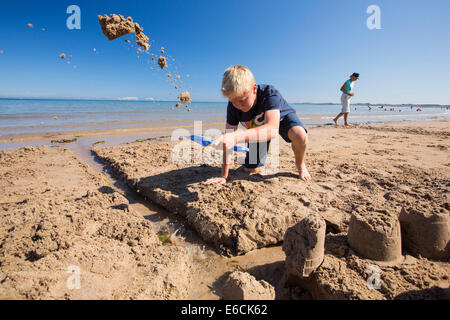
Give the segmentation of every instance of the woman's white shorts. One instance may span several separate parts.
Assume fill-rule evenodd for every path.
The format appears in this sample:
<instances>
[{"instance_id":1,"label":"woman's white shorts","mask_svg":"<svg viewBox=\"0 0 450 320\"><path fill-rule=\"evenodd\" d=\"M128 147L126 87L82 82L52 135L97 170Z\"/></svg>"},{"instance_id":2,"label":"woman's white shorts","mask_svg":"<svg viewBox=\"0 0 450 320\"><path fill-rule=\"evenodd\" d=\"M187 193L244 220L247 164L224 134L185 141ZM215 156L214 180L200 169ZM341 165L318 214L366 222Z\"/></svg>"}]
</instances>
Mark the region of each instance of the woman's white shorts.
<instances>
[{"instance_id":1,"label":"woman's white shorts","mask_svg":"<svg viewBox=\"0 0 450 320\"><path fill-rule=\"evenodd\" d=\"M342 113L346 113L350 112L350 102L351 96L348 95L344 93L341 95L341 99L342 109L341 111Z\"/></svg>"}]
</instances>

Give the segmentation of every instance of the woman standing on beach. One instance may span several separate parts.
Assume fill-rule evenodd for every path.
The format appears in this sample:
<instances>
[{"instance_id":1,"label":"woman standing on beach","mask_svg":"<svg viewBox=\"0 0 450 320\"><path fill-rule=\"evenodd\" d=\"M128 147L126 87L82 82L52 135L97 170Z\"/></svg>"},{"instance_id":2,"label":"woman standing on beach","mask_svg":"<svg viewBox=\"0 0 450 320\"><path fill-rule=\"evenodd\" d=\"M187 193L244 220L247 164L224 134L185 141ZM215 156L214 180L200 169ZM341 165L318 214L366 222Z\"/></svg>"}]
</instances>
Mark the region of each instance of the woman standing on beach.
<instances>
[{"instance_id":1,"label":"woman standing on beach","mask_svg":"<svg viewBox=\"0 0 450 320\"><path fill-rule=\"evenodd\" d=\"M354 96L353 90L354 82L354 81L358 80L359 76L359 73L353 73L350 77L350 79L345 82L342 86L340 90L341 91L342 91L341 99L342 109L341 111L333 120L337 126L337 120L342 116L344 116L344 124L345 126L349 126L348 119L348 115L350 111L350 100L352 96Z\"/></svg>"}]
</instances>

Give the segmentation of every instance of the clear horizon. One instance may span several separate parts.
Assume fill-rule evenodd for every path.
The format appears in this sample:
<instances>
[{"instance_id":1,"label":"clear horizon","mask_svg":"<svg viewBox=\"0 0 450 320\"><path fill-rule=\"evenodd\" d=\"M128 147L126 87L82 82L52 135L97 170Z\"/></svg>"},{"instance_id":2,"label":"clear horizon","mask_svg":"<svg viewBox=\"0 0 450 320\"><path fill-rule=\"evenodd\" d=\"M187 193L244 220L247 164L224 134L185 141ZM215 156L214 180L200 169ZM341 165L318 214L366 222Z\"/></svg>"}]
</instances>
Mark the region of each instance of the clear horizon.
<instances>
[{"instance_id":1,"label":"clear horizon","mask_svg":"<svg viewBox=\"0 0 450 320\"><path fill-rule=\"evenodd\" d=\"M104 98L106 99L99 98L95 99L83 98L45 98L23 97L1 97L0 95L0 100L59 100L78 101L76 100L85 101L104 101L127 102L172 102L176 103L180 101L176 100L151 100L141 99L133 100L121 99L112 99ZM399 105L397 106L405 105L428 106L433 106L450 107L450 104L442 104L424 103L420 104L412 103L393 103L383 102L379 103L367 102L352 102L352 105L361 105L365 104L376 105ZM294 104L301 104L324 105L340 105L340 102L289 102L287 103ZM228 103L225 100L221 101L199 101L193 100L192 103Z\"/></svg>"}]
</instances>

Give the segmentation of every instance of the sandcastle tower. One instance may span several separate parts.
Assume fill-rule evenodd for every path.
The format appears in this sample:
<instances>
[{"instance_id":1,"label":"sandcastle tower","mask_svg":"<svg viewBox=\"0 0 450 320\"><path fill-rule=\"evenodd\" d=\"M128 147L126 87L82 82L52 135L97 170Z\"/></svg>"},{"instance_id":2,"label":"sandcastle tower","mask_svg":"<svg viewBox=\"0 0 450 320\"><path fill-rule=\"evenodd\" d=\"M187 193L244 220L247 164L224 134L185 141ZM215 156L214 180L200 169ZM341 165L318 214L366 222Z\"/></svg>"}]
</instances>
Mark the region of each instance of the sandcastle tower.
<instances>
[{"instance_id":1,"label":"sandcastle tower","mask_svg":"<svg viewBox=\"0 0 450 320\"><path fill-rule=\"evenodd\" d=\"M404 248L414 254L419 254L427 258L434 259L450 259L450 221L448 212L426 212L413 209L408 209L402 208L399 218L401 224L402 236L402 241Z\"/></svg>"},{"instance_id":2,"label":"sandcastle tower","mask_svg":"<svg viewBox=\"0 0 450 320\"><path fill-rule=\"evenodd\" d=\"M295 225L287 230L284 236L283 249L286 255L286 262L285 260L287 275L299 278L309 277L312 272L318 268L323 261L324 257L324 244L325 240L326 224L324 220L320 215L314 213L307 216Z\"/></svg>"},{"instance_id":3,"label":"sandcastle tower","mask_svg":"<svg viewBox=\"0 0 450 320\"><path fill-rule=\"evenodd\" d=\"M351 248L361 255L369 259L380 261L396 261L402 257L401 248L401 239L400 224L397 215L388 213L384 211L380 212L374 211L373 212L353 213L350 220L348 234L348 242Z\"/></svg>"}]
</instances>

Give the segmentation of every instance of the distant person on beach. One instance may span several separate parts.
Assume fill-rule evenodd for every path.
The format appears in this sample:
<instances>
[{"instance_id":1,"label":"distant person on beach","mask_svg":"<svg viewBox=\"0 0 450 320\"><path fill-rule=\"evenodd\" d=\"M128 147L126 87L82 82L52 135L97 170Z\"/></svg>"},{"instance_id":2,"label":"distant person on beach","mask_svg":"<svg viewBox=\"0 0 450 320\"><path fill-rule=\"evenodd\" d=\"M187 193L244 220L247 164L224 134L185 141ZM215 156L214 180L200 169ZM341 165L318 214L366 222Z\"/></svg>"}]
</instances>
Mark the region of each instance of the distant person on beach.
<instances>
[{"instance_id":1,"label":"distant person on beach","mask_svg":"<svg viewBox=\"0 0 450 320\"><path fill-rule=\"evenodd\" d=\"M265 162L271 138L277 133L287 142L291 144L295 159L295 163L301 180L308 182L311 178L305 163L306 148L308 141L307 131L302 123L298 118L295 111L272 85L256 84L252 73L246 66L236 65L228 68L223 75L221 92L228 100L226 126L227 133L213 143L216 148L222 146L224 153L221 176L209 179L203 183L208 184L215 183L224 184L228 176L232 152L225 152L240 142L247 142L250 150L247 154L245 161L244 168L247 173L258 173ZM236 131L240 122L247 130Z\"/></svg>"},{"instance_id":2,"label":"distant person on beach","mask_svg":"<svg viewBox=\"0 0 450 320\"><path fill-rule=\"evenodd\" d=\"M350 79L345 82L342 86L340 90L342 92L341 99L342 109L340 113L333 119L334 122L337 126L337 120L342 116L344 116L344 124L345 126L349 126L348 119L348 115L350 111L350 103L351 97L355 96L354 95L353 90L354 83L359 77L359 73L353 73L350 77Z\"/></svg>"}]
</instances>

